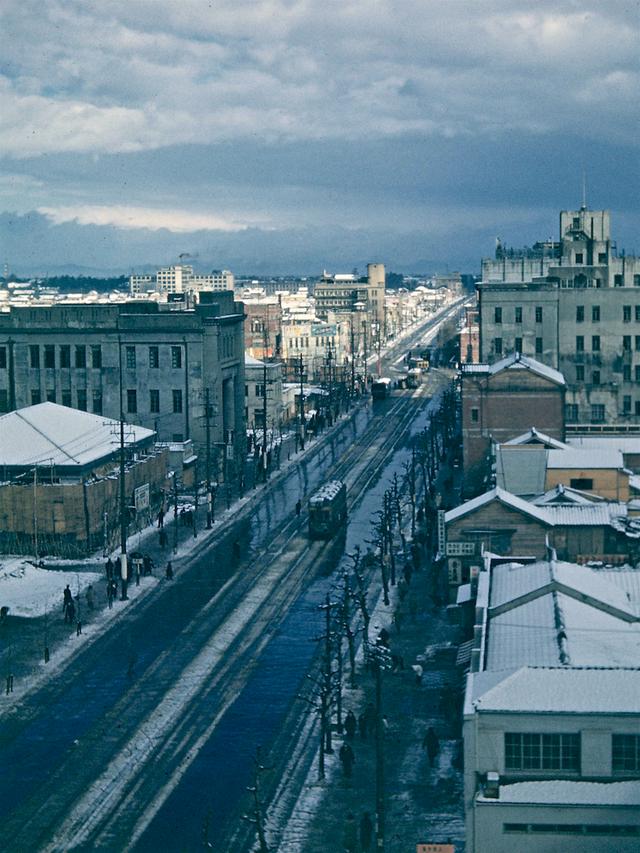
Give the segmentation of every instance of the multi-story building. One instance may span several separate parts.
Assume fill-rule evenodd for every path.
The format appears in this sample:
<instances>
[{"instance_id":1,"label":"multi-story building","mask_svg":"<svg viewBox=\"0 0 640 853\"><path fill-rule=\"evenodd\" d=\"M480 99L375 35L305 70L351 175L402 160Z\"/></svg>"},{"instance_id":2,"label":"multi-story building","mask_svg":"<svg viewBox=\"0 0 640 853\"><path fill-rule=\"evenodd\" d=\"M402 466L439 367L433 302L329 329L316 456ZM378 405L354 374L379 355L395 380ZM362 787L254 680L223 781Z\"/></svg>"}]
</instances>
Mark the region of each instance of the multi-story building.
<instances>
[{"instance_id":1,"label":"multi-story building","mask_svg":"<svg viewBox=\"0 0 640 853\"><path fill-rule=\"evenodd\" d=\"M47 401L118 419L122 411L127 421L153 429L161 442L191 440L202 449L206 432L206 401L209 396L209 416L212 442L231 445L226 457L237 457L243 453L245 432L244 405L244 353L242 304L235 302L231 292L202 295L199 305L187 310L179 303L135 302L115 304L79 304L16 308L0 313L0 411L4 412Z\"/></svg>"},{"instance_id":2,"label":"multi-story building","mask_svg":"<svg viewBox=\"0 0 640 853\"><path fill-rule=\"evenodd\" d=\"M169 294L208 291L215 291L234 290L234 276L229 270L215 270L208 274L195 274L192 266L180 264L159 269L154 275L130 275L130 293L134 295L145 294L149 292L157 292Z\"/></svg>"},{"instance_id":3,"label":"multi-story building","mask_svg":"<svg viewBox=\"0 0 640 853\"><path fill-rule=\"evenodd\" d=\"M640 258L618 255L610 234L609 211L592 211L583 206L579 211L562 211L560 215L560 241L537 244L533 249L514 252L498 247L497 258L483 261L483 280L478 286L480 321L480 361L493 362L514 351L529 355L561 371L567 381L566 422L579 425L603 424L640 427Z\"/></svg>"},{"instance_id":4,"label":"multi-story building","mask_svg":"<svg viewBox=\"0 0 640 853\"><path fill-rule=\"evenodd\" d=\"M244 330L245 344L245 351L254 358L259 359L279 358L282 354L282 309L279 298L262 294L258 295L243 297L243 303L246 317Z\"/></svg>"},{"instance_id":5,"label":"multi-story building","mask_svg":"<svg viewBox=\"0 0 640 853\"><path fill-rule=\"evenodd\" d=\"M265 425L265 412L266 414L266 429L275 430L282 426L283 416L282 363L262 361L245 354L245 417L248 429L263 429Z\"/></svg>"},{"instance_id":6,"label":"multi-story building","mask_svg":"<svg viewBox=\"0 0 640 853\"><path fill-rule=\"evenodd\" d=\"M320 281L315 284L314 293L318 316L323 319L328 319L329 314L351 314L363 311L367 317L371 339L376 340L384 336L385 306L385 271L384 264L367 264L367 277L359 277L355 274L340 274L332 275L325 272Z\"/></svg>"}]
</instances>

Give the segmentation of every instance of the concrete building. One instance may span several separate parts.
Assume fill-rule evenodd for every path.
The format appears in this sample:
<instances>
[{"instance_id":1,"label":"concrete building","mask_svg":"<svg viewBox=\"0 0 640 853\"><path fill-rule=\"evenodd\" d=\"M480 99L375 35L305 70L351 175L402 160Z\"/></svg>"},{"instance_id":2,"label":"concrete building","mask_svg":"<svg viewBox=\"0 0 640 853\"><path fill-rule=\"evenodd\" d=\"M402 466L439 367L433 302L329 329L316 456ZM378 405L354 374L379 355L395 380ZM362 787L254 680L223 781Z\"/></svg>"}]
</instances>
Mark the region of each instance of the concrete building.
<instances>
[{"instance_id":1,"label":"concrete building","mask_svg":"<svg viewBox=\"0 0 640 853\"><path fill-rule=\"evenodd\" d=\"M515 253L498 246L497 258L483 261L483 280L478 286L480 321L480 360L487 362L497 361L511 352L520 352L561 371L567 383L566 420L568 430L583 431L589 425L609 424L640 429L640 259L617 253L610 232L609 211L592 211L583 207L576 211L562 211L560 215L560 240L556 243L549 241Z\"/></svg>"},{"instance_id":2,"label":"concrete building","mask_svg":"<svg viewBox=\"0 0 640 853\"><path fill-rule=\"evenodd\" d=\"M119 476L120 442L120 422L100 416L46 402L3 415L0 420L0 548L6 553L26 553L37 555L83 556L104 545L110 548L118 541L120 529ZM168 450L154 444L155 432L140 426L125 424L126 475L125 489L130 509L130 531L148 525L163 502L163 493L168 487Z\"/></svg>"},{"instance_id":3,"label":"concrete building","mask_svg":"<svg viewBox=\"0 0 640 853\"><path fill-rule=\"evenodd\" d=\"M461 376L462 398L462 424L464 479L464 495L470 496L484 489L490 480L490 453L492 440L500 443L515 437L534 425L547 435L560 440L564 439L564 406L565 382L562 374L531 357L514 353L492 364L463 364Z\"/></svg>"},{"instance_id":4,"label":"concrete building","mask_svg":"<svg viewBox=\"0 0 640 853\"><path fill-rule=\"evenodd\" d=\"M245 349L246 353L256 359L269 359L282 357L282 308L278 297L255 294L243 299L244 310L246 318L244 327Z\"/></svg>"},{"instance_id":5,"label":"concrete building","mask_svg":"<svg viewBox=\"0 0 640 853\"><path fill-rule=\"evenodd\" d=\"M329 314L351 314L364 310L369 326L369 332L372 343L385 337L385 269L383 264L367 264L367 277L359 277L355 274L329 274L325 272L320 281L316 283L314 290L317 314L322 319L328 319Z\"/></svg>"},{"instance_id":6,"label":"concrete building","mask_svg":"<svg viewBox=\"0 0 640 853\"><path fill-rule=\"evenodd\" d=\"M472 645L464 708L466 848L471 853L597 853L625 853L637 850L640 839L640 651L640 573L634 570L599 571L560 561L552 559L512 561L490 556L478 577Z\"/></svg>"},{"instance_id":7,"label":"concrete building","mask_svg":"<svg viewBox=\"0 0 640 853\"><path fill-rule=\"evenodd\" d=\"M131 295L143 295L149 292L157 292L165 294L186 293L197 293L203 291L222 291L234 289L234 276L229 270L215 270L208 274L195 274L192 266L181 264L159 269L155 274L131 275L129 281Z\"/></svg>"},{"instance_id":8,"label":"concrete building","mask_svg":"<svg viewBox=\"0 0 640 853\"><path fill-rule=\"evenodd\" d=\"M245 434L243 315L241 303L235 303L231 292L207 294L194 309L186 310L181 303L131 302L112 305L54 305L47 307L12 308L0 314L0 412L48 401L119 419L122 406L126 421L153 429L161 441L181 442L192 438L197 451L203 448L206 431L206 399L209 394L211 441L229 446L224 455L230 460L243 457Z\"/></svg>"},{"instance_id":9,"label":"concrete building","mask_svg":"<svg viewBox=\"0 0 640 853\"><path fill-rule=\"evenodd\" d=\"M262 429L265 425L265 400L266 402L266 425L268 430L276 430L282 425L283 415L282 364L262 361L245 354L245 417L248 429Z\"/></svg>"}]
</instances>

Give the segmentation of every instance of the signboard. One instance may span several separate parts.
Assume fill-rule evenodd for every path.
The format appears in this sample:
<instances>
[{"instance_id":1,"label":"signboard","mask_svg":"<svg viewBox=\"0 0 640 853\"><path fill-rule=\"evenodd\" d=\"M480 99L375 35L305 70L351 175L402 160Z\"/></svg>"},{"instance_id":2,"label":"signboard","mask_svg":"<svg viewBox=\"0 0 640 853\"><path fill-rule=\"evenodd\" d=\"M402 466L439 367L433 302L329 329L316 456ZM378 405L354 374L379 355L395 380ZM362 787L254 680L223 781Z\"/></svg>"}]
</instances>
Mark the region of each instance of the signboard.
<instances>
[{"instance_id":1,"label":"signboard","mask_svg":"<svg viewBox=\"0 0 640 853\"><path fill-rule=\"evenodd\" d=\"M438 550L441 554L445 554L446 541L445 510L438 510L437 515L438 543Z\"/></svg>"},{"instance_id":2,"label":"signboard","mask_svg":"<svg viewBox=\"0 0 640 853\"><path fill-rule=\"evenodd\" d=\"M226 456L227 460L233 460L234 458L234 446L231 444L227 444L226 447Z\"/></svg>"},{"instance_id":3,"label":"signboard","mask_svg":"<svg viewBox=\"0 0 640 853\"><path fill-rule=\"evenodd\" d=\"M446 542L446 552L447 556L471 556L475 554L475 542Z\"/></svg>"},{"instance_id":4,"label":"signboard","mask_svg":"<svg viewBox=\"0 0 640 853\"><path fill-rule=\"evenodd\" d=\"M437 843L432 844L417 844L416 853L456 853L455 849L455 845L446 843L445 844Z\"/></svg>"},{"instance_id":5,"label":"signboard","mask_svg":"<svg viewBox=\"0 0 640 853\"><path fill-rule=\"evenodd\" d=\"M318 336L335 336L337 333L337 326L334 324L311 324L311 335L315 337Z\"/></svg>"},{"instance_id":6,"label":"signboard","mask_svg":"<svg viewBox=\"0 0 640 853\"><path fill-rule=\"evenodd\" d=\"M149 508L150 502L150 484L148 483L139 487L134 490L134 504L136 511L140 511Z\"/></svg>"}]
</instances>

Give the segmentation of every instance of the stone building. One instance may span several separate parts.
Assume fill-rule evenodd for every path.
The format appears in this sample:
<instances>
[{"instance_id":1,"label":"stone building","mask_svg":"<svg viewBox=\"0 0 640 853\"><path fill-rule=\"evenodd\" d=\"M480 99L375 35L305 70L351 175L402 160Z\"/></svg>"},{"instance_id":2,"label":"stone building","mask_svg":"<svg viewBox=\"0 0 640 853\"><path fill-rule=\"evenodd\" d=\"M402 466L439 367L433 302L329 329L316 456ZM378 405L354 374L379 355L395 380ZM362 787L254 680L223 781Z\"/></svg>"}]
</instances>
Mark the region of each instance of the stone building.
<instances>
[{"instance_id":1,"label":"stone building","mask_svg":"<svg viewBox=\"0 0 640 853\"><path fill-rule=\"evenodd\" d=\"M483 280L478 286L480 321L480 360L486 362L499 360L509 353L520 352L561 371L567 383L566 418L568 429L603 424L640 427L640 258L618 254L610 232L609 211L591 211L584 206L576 211L562 211L560 215L560 241L535 244L533 248L514 252L499 246L494 259L483 261Z\"/></svg>"},{"instance_id":2,"label":"stone building","mask_svg":"<svg viewBox=\"0 0 640 853\"><path fill-rule=\"evenodd\" d=\"M564 436L564 405L565 383L562 374L532 358L514 353L493 364L463 364L461 376L462 394L462 420L464 483L465 496L479 493L489 481L491 441L505 442L534 426L549 436L562 440Z\"/></svg>"},{"instance_id":3,"label":"stone building","mask_svg":"<svg viewBox=\"0 0 640 853\"><path fill-rule=\"evenodd\" d=\"M126 421L153 429L160 440L177 442L192 439L198 451L204 445L206 432L206 400L209 395L211 438L217 445L227 444L226 459L242 458L245 440L243 306L235 302L231 291L202 295L200 304L188 310L180 303L133 302L120 304L74 305L16 308L0 314L0 411L4 412L47 401L118 419L122 410Z\"/></svg>"}]
</instances>

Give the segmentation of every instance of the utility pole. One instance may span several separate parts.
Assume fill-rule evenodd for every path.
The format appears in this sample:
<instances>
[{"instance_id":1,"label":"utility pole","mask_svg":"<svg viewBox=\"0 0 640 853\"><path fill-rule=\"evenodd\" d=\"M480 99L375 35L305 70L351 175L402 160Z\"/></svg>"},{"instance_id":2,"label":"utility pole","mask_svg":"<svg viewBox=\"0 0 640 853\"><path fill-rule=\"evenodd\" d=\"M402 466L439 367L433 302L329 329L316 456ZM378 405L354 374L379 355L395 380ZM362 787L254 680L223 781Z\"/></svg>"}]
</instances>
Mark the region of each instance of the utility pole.
<instances>
[{"instance_id":1,"label":"utility pole","mask_svg":"<svg viewBox=\"0 0 640 853\"><path fill-rule=\"evenodd\" d=\"M299 359L300 390L300 435L301 449L304 450L305 442L305 423L304 400L303 368L303 357L301 352Z\"/></svg>"},{"instance_id":2,"label":"utility pole","mask_svg":"<svg viewBox=\"0 0 640 853\"><path fill-rule=\"evenodd\" d=\"M38 523L37 500L37 463L34 467L33 476L33 528L34 550L34 556L35 564L38 564L39 553L38 536Z\"/></svg>"},{"instance_id":3,"label":"utility pole","mask_svg":"<svg viewBox=\"0 0 640 853\"><path fill-rule=\"evenodd\" d=\"M126 475L125 454L124 412L123 401L123 375L122 352L122 343L119 337L119 385L120 407L120 442L119 467L120 525L121 550L120 561L121 589L121 600L128 600L127 592L128 576L127 553L128 509L126 498L125 475Z\"/></svg>"},{"instance_id":4,"label":"utility pole","mask_svg":"<svg viewBox=\"0 0 640 853\"><path fill-rule=\"evenodd\" d=\"M351 402L352 404L355 396L355 366L354 337L353 318L350 319L350 339L351 361L350 391Z\"/></svg>"},{"instance_id":5,"label":"utility pole","mask_svg":"<svg viewBox=\"0 0 640 853\"><path fill-rule=\"evenodd\" d=\"M267 364L265 359L263 362L263 443L262 453L263 463L263 473L265 484L268 478L267 463ZM266 330L265 332L265 353L266 351Z\"/></svg>"},{"instance_id":6,"label":"utility pole","mask_svg":"<svg viewBox=\"0 0 640 853\"><path fill-rule=\"evenodd\" d=\"M174 541L173 550L174 554L177 554L178 546L178 494L177 473L174 471L173 484L174 510Z\"/></svg>"},{"instance_id":7,"label":"utility pole","mask_svg":"<svg viewBox=\"0 0 640 853\"><path fill-rule=\"evenodd\" d=\"M364 348L364 377L365 393L368 386L368 370L367 337L367 324L365 319L362 323L363 330Z\"/></svg>"},{"instance_id":8,"label":"utility pole","mask_svg":"<svg viewBox=\"0 0 640 853\"><path fill-rule=\"evenodd\" d=\"M332 352L330 346L327 353L328 381L328 399L329 421L330 427L333 423L333 416L332 393Z\"/></svg>"},{"instance_id":9,"label":"utility pole","mask_svg":"<svg viewBox=\"0 0 640 853\"><path fill-rule=\"evenodd\" d=\"M385 829L385 800L384 777L384 728L382 708L382 671L390 668L391 663L388 649L380 644L369 646L370 658L374 668L375 676L375 701L376 723L375 733L376 767L375 791L376 795L376 852L383 853L384 849Z\"/></svg>"},{"instance_id":10,"label":"utility pole","mask_svg":"<svg viewBox=\"0 0 640 853\"><path fill-rule=\"evenodd\" d=\"M207 529L211 529L212 525L212 495L211 472L211 417L210 390L206 387L205 394L205 417L206 439L206 479L207 501L207 514L206 525Z\"/></svg>"}]
</instances>

